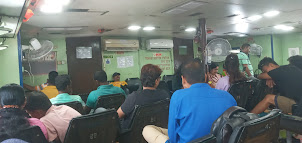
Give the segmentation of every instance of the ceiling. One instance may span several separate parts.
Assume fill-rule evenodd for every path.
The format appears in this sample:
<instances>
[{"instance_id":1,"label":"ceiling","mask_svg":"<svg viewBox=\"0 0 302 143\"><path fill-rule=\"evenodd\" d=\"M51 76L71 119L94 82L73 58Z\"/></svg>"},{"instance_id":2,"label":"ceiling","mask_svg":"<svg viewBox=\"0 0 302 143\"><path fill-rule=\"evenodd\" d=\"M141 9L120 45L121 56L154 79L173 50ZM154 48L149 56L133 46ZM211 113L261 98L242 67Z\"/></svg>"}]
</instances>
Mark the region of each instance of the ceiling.
<instances>
[{"instance_id":1,"label":"ceiling","mask_svg":"<svg viewBox=\"0 0 302 143\"><path fill-rule=\"evenodd\" d=\"M34 12L35 14L30 20L22 25L21 30L21 35L28 38L35 37L62 37L85 36L116 36L139 37L174 37L192 39L196 32L185 32L183 28L190 27L198 27L198 19L202 18L206 18L207 28L215 31L211 34L208 34L208 38L223 37L229 32L239 32L251 35L278 34L287 33L273 28L276 24L284 24L296 27L292 32L302 32L302 0L202 0L205 4L183 13L174 15L163 13L163 12L193 0L74 0L65 8L70 9L86 9L99 12L65 12L57 14L47 14L40 12L40 8L44 0L40 0ZM248 29L238 29L238 20L257 14L262 14L271 10L278 10L282 12L277 16L270 18L263 17L262 19L253 22L247 21ZM153 31L131 31L126 28L131 25L150 26L158 27ZM48 27L83 27L78 31L49 31L42 29ZM113 29L103 33L98 33L98 29ZM196 16L188 16L195 13L203 13ZM233 17L226 17L235 14L241 14ZM101 13L109 11L103 15Z\"/></svg>"}]
</instances>

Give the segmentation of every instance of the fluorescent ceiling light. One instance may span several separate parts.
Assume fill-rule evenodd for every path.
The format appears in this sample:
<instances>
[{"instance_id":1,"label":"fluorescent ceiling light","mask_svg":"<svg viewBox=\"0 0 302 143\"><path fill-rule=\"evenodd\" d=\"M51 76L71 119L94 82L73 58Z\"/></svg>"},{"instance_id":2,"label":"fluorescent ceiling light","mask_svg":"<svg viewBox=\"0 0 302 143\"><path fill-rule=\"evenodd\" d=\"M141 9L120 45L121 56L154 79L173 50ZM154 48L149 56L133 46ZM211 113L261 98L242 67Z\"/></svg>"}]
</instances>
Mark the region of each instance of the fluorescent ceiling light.
<instances>
[{"instance_id":1,"label":"fluorescent ceiling light","mask_svg":"<svg viewBox=\"0 0 302 143\"><path fill-rule=\"evenodd\" d=\"M237 33L238 32L244 33L248 32L249 24L244 22L243 23L239 23L235 25L235 29Z\"/></svg>"},{"instance_id":2,"label":"fluorescent ceiling light","mask_svg":"<svg viewBox=\"0 0 302 143\"><path fill-rule=\"evenodd\" d=\"M228 52L233 53L237 53L235 54L240 53L240 50L231 50Z\"/></svg>"},{"instance_id":3,"label":"fluorescent ceiling light","mask_svg":"<svg viewBox=\"0 0 302 143\"><path fill-rule=\"evenodd\" d=\"M196 31L196 28L188 28L184 30L187 32L191 32Z\"/></svg>"},{"instance_id":4,"label":"fluorescent ceiling light","mask_svg":"<svg viewBox=\"0 0 302 143\"><path fill-rule=\"evenodd\" d=\"M45 4L46 4L55 5L53 4L64 6L68 5L70 2L70 0L45 0Z\"/></svg>"},{"instance_id":5,"label":"fluorescent ceiling light","mask_svg":"<svg viewBox=\"0 0 302 143\"><path fill-rule=\"evenodd\" d=\"M175 9L170 9L170 10L163 12L166 14L178 14L186 12L187 10L180 9L174 8Z\"/></svg>"},{"instance_id":6,"label":"fluorescent ceiling light","mask_svg":"<svg viewBox=\"0 0 302 143\"><path fill-rule=\"evenodd\" d=\"M146 27L144 27L143 30L148 31L154 30L155 28L156 27L148 26Z\"/></svg>"},{"instance_id":7,"label":"fluorescent ceiling light","mask_svg":"<svg viewBox=\"0 0 302 143\"><path fill-rule=\"evenodd\" d=\"M291 26L281 25L277 25L273 27L276 29L287 31L290 31L294 29L295 28Z\"/></svg>"},{"instance_id":8,"label":"fluorescent ceiling light","mask_svg":"<svg viewBox=\"0 0 302 143\"><path fill-rule=\"evenodd\" d=\"M45 4L43 5L42 5L40 10L45 13L58 13L62 12L63 8L63 6L54 4Z\"/></svg>"},{"instance_id":9,"label":"fluorescent ceiling light","mask_svg":"<svg viewBox=\"0 0 302 143\"><path fill-rule=\"evenodd\" d=\"M251 16L247 18L247 19L251 21L255 21L261 19L263 17L260 15L253 15L255 16Z\"/></svg>"},{"instance_id":10,"label":"fluorescent ceiling light","mask_svg":"<svg viewBox=\"0 0 302 143\"><path fill-rule=\"evenodd\" d=\"M128 29L131 30L138 30L142 27L138 26L129 26Z\"/></svg>"},{"instance_id":11,"label":"fluorescent ceiling light","mask_svg":"<svg viewBox=\"0 0 302 143\"><path fill-rule=\"evenodd\" d=\"M181 5L178 7L176 8L184 9L185 10L189 10L194 9L200 6L206 4L203 2L195 1L191 1L186 3L182 5Z\"/></svg>"},{"instance_id":12,"label":"fluorescent ceiling light","mask_svg":"<svg viewBox=\"0 0 302 143\"><path fill-rule=\"evenodd\" d=\"M78 31L84 28L80 27L48 27L46 28L42 28L43 30L48 31Z\"/></svg>"},{"instance_id":13,"label":"fluorescent ceiling light","mask_svg":"<svg viewBox=\"0 0 302 143\"><path fill-rule=\"evenodd\" d=\"M263 14L263 15L267 17L271 17L279 15L281 13L278 11L270 11Z\"/></svg>"},{"instance_id":14,"label":"fluorescent ceiling light","mask_svg":"<svg viewBox=\"0 0 302 143\"><path fill-rule=\"evenodd\" d=\"M238 37L244 37L248 35L245 34L238 34Z\"/></svg>"}]
</instances>

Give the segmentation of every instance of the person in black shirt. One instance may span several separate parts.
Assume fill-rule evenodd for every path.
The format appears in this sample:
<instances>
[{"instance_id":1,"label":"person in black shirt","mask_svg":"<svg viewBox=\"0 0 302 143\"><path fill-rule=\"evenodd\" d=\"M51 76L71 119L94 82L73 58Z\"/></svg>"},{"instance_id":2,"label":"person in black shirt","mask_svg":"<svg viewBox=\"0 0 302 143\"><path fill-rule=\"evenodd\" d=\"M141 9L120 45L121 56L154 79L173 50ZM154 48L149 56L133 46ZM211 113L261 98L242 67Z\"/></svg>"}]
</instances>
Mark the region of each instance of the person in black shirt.
<instances>
[{"instance_id":1,"label":"person in black shirt","mask_svg":"<svg viewBox=\"0 0 302 143\"><path fill-rule=\"evenodd\" d=\"M258 68L262 70L264 72L257 77L260 79L266 79L267 81L267 85L272 88L275 84L281 93L277 95L269 94L259 103L258 102L257 106L250 112L258 114L264 111L271 105L275 105L275 106L283 111L283 113L292 113L292 105L298 103L299 103L300 100L302 95L302 72L300 69L295 66L289 65L279 66L273 59L266 57L259 62Z\"/></svg>"},{"instance_id":2,"label":"person in black shirt","mask_svg":"<svg viewBox=\"0 0 302 143\"><path fill-rule=\"evenodd\" d=\"M140 91L136 91L128 95L126 99L119 109L117 111L119 118L124 119L122 123L122 128L128 128L129 124L132 119L131 116L135 108L135 105L144 105L152 103L158 101L166 99L170 97L168 93L167 92L162 90L156 89L159 84L160 80L162 71L158 66L150 64L149 64L142 66L140 80L141 80L143 88L144 89Z\"/></svg>"}]
</instances>

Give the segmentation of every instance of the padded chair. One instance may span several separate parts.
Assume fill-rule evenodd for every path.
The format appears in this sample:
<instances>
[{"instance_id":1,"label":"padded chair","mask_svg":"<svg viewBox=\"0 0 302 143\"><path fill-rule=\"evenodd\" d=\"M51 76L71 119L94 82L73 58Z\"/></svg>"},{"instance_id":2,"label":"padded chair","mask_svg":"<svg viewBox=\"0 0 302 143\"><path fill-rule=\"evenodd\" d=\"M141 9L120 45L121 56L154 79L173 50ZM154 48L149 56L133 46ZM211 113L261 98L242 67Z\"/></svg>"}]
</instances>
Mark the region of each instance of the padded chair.
<instances>
[{"instance_id":1,"label":"padded chair","mask_svg":"<svg viewBox=\"0 0 302 143\"><path fill-rule=\"evenodd\" d=\"M254 108L246 101L251 101L253 97L253 92L254 90L252 85L252 81L244 81L246 82L242 82L236 83L232 85L231 86L228 91L234 98L236 101L238 106L245 108L248 111L252 110Z\"/></svg>"},{"instance_id":2,"label":"padded chair","mask_svg":"<svg viewBox=\"0 0 302 143\"><path fill-rule=\"evenodd\" d=\"M81 94L79 95L86 104L87 100L89 93L84 93L86 94Z\"/></svg>"},{"instance_id":3,"label":"padded chair","mask_svg":"<svg viewBox=\"0 0 302 143\"><path fill-rule=\"evenodd\" d=\"M299 134L302 134L302 117L295 116L291 115L282 114L281 117L280 125L281 127L279 128Z\"/></svg>"},{"instance_id":4,"label":"padded chair","mask_svg":"<svg viewBox=\"0 0 302 143\"><path fill-rule=\"evenodd\" d=\"M16 136L11 137L7 135L3 134L0 134L0 142L1 142L8 139L15 138L23 140L30 143L48 143L48 142L45 137L43 133L40 128L41 127L36 126L32 126L26 129Z\"/></svg>"},{"instance_id":5,"label":"padded chair","mask_svg":"<svg viewBox=\"0 0 302 143\"><path fill-rule=\"evenodd\" d=\"M120 136L119 137L119 142L122 143L146 143L146 142L142 135L143 128L147 125L153 125L165 128L167 128L168 124L169 106L170 101L171 100L168 99L160 101L151 104L140 106L136 106L135 110L134 111L132 121L131 121L129 129L123 130Z\"/></svg>"},{"instance_id":6,"label":"padded chair","mask_svg":"<svg viewBox=\"0 0 302 143\"><path fill-rule=\"evenodd\" d=\"M66 105L74 109L79 112L79 113L84 114L84 110L82 104L78 101L74 101L72 102L68 102L64 103L54 104L55 106Z\"/></svg>"},{"instance_id":7,"label":"padded chair","mask_svg":"<svg viewBox=\"0 0 302 143\"><path fill-rule=\"evenodd\" d=\"M129 89L129 93L130 95L133 91L137 91L141 85L141 82L139 78L128 78L127 80L126 78L127 85L128 83L127 88Z\"/></svg>"},{"instance_id":8,"label":"padded chair","mask_svg":"<svg viewBox=\"0 0 302 143\"><path fill-rule=\"evenodd\" d=\"M64 141L64 143L98 143L102 142L107 143L114 143L116 142L116 138L119 130L119 125L118 121L119 121L116 110L110 110L99 113L86 115L75 118L72 119L69 125Z\"/></svg>"},{"instance_id":9,"label":"padded chair","mask_svg":"<svg viewBox=\"0 0 302 143\"><path fill-rule=\"evenodd\" d=\"M167 84L169 89L169 91L173 91L172 86L172 82L174 75L165 75L164 74L163 79Z\"/></svg>"},{"instance_id":10,"label":"padded chair","mask_svg":"<svg viewBox=\"0 0 302 143\"><path fill-rule=\"evenodd\" d=\"M94 109L95 110L100 107L102 107L106 109L113 109L111 108L117 109L124 103L125 99L125 95L124 95L120 93L118 94L114 94L99 96L97 100L97 103Z\"/></svg>"},{"instance_id":11,"label":"padded chair","mask_svg":"<svg viewBox=\"0 0 302 143\"><path fill-rule=\"evenodd\" d=\"M215 136L211 134L212 135L208 135L198 139L194 140L188 143L216 143L216 137Z\"/></svg>"},{"instance_id":12,"label":"padded chair","mask_svg":"<svg viewBox=\"0 0 302 143\"><path fill-rule=\"evenodd\" d=\"M274 109L268 114L266 116L248 121L234 128L230 138L229 143L261 143L278 143L279 132L280 126L280 121L281 115L280 110L276 109Z\"/></svg>"}]
</instances>

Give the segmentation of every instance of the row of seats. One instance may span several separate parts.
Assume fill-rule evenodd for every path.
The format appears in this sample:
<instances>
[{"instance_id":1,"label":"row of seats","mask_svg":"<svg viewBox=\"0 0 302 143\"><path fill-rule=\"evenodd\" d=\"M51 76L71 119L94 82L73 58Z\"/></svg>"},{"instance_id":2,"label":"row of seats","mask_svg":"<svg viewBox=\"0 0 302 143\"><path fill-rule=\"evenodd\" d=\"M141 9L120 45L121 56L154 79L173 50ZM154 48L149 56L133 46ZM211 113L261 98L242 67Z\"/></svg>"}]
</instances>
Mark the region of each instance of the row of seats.
<instances>
[{"instance_id":1,"label":"row of seats","mask_svg":"<svg viewBox=\"0 0 302 143\"><path fill-rule=\"evenodd\" d=\"M164 100L147 105L141 106L136 106L133 116L133 119L128 129L121 129L120 125L120 121L118 117L117 113L115 109L113 109L98 113L85 115L75 118L70 121L69 127L66 133L64 143L90 143L109 142L113 143L117 141L121 143L145 143L142 133L143 128L147 125L153 125L165 127L167 128L168 123L169 107L170 99ZM18 138L33 143L48 143L39 127L35 126L29 128L25 130L23 135ZM2 137L0 134L1 142L9 137Z\"/></svg>"}]
</instances>

